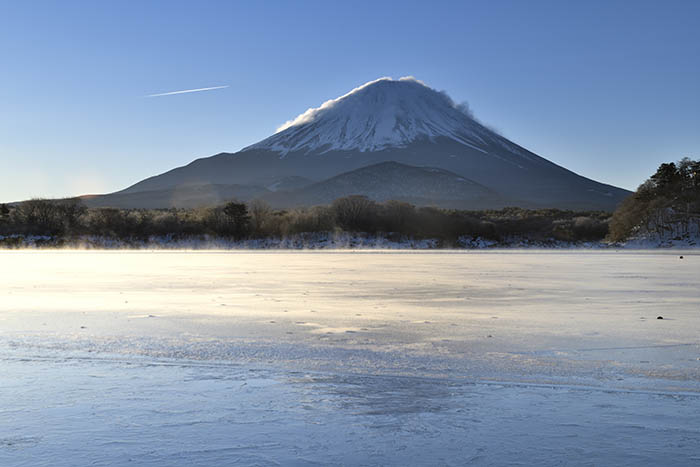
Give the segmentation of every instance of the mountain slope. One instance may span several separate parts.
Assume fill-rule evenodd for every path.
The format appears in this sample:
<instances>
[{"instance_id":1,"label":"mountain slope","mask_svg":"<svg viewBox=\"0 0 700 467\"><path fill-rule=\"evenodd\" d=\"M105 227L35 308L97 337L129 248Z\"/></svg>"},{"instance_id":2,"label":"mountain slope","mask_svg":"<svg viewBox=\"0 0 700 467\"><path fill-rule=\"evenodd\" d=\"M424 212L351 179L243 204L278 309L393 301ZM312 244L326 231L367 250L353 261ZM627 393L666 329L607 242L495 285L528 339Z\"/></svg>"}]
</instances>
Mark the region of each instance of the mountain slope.
<instances>
[{"instance_id":1,"label":"mountain slope","mask_svg":"<svg viewBox=\"0 0 700 467\"><path fill-rule=\"evenodd\" d=\"M268 194L262 197L277 207L304 206L323 204L341 197L360 194L377 201L398 200L420 205L433 205L445 207L459 207L467 209L478 206L500 207L506 204L493 190L446 170L428 167L415 167L393 162L383 162L338 175L327 180L287 193L280 192Z\"/></svg>"},{"instance_id":2,"label":"mountain slope","mask_svg":"<svg viewBox=\"0 0 700 467\"><path fill-rule=\"evenodd\" d=\"M90 195L81 197L85 205L89 207L135 208L150 209L181 208L195 208L222 204L233 199L245 201L263 196L270 191L264 188L255 186L208 184L200 184L198 185L184 185L151 191L123 192L106 195Z\"/></svg>"},{"instance_id":3,"label":"mountain slope","mask_svg":"<svg viewBox=\"0 0 700 467\"><path fill-rule=\"evenodd\" d=\"M520 206L611 210L630 192L582 177L532 153L483 126L453 102L446 94L438 92L413 79L392 80L385 78L365 84L347 94L308 111L282 126L275 135L233 154L223 153L207 158L198 159L187 165L145 180L123 190L120 194L173 189L180 186L210 184L272 186L281 179L298 177L318 181L381 162L394 161L405 165L434 167L446 170L485 186Z\"/></svg>"}]
</instances>

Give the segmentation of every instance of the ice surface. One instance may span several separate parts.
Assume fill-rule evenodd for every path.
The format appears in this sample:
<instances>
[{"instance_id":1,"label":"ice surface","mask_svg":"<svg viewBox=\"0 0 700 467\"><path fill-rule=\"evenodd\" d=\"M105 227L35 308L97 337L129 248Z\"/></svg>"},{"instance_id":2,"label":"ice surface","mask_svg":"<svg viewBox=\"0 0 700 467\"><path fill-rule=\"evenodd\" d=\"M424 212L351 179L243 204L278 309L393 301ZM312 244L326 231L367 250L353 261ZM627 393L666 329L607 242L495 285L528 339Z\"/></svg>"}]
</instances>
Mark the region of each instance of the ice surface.
<instances>
[{"instance_id":1,"label":"ice surface","mask_svg":"<svg viewBox=\"0 0 700 467\"><path fill-rule=\"evenodd\" d=\"M0 385L0 463L4 466L146 465L151 466L276 465L590 465L690 465L698 462L698 397L505 384L477 384L407 377L321 375L299 372L272 372L255 368L176 361L23 356L15 359L5 355L2 362L4 376Z\"/></svg>"},{"instance_id":2,"label":"ice surface","mask_svg":"<svg viewBox=\"0 0 700 467\"><path fill-rule=\"evenodd\" d=\"M15 251L0 254L0 465L465 465L690 465L700 463L700 256L697 252L527 251L443 252L128 252Z\"/></svg>"}]
</instances>

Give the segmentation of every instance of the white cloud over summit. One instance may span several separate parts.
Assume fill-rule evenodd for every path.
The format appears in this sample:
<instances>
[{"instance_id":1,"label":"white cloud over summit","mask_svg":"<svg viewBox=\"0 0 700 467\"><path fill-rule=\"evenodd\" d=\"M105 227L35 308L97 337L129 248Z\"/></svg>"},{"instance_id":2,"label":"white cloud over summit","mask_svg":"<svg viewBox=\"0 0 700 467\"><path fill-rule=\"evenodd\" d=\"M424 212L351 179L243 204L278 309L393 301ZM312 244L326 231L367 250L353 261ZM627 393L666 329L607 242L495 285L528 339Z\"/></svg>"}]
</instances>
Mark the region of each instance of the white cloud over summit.
<instances>
[{"instance_id":1,"label":"white cloud over summit","mask_svg":"<svg viewBox=\"0 0 700 467\"><path fill-rule=\"evenodd\" d=\"M412 82L425 87L442 95L452 107L463 112L471 118L474 118L466 103L461 104L457 104L449 97L445 91L438 91L432 88L422 81L412 76L407 76L401 77L397 80L385 76L365 83L355 88L343 95L339 97L325 101L321 106L314 108L310 108L293 119L287 121L276 129L277 134L289 128L314 121L320 114L333 107L338 103L348 97L358 93L375 84L381 82Z\"/></svg>"}]
</instances>

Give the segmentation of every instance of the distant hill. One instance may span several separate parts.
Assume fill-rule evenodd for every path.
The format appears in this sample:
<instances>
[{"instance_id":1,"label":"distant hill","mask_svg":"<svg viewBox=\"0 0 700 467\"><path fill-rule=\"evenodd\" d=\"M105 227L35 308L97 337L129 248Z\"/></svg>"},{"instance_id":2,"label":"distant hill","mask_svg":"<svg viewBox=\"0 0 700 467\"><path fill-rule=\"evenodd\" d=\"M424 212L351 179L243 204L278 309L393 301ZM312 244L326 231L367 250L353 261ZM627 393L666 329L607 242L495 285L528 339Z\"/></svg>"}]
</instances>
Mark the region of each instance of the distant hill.
<instances>
[{"instance_id":1,"label":"distant hill","mask_svg":"<svg viewBox=\"0 0 700 467\"><path fill-rule=\"evenodd\" d=\"M434 205L444 207L459 207L467 209L477 206L500 207L507 203L494 191L475 182L443 169L426 167L416 167L394 162L383 162L338 175L327 180L310 185L295 191L270 193L262 197L274 206L283 207L321 205L338 198L359 194L364 195L376 201L399 200L418 205Z\"/></svg>"},{"instance_id":2,"label":"distant hill","mask_svg":"<svg viewBox=\"0 0 700 467\"><path fill-rule=\"evenodd\" d=\"M269 190L274 192L279 191L290 191L303 188L314 183L314 181L304 177L298 176L288 176L274 182L266 187Z\"/></svg>"}]
</instances>

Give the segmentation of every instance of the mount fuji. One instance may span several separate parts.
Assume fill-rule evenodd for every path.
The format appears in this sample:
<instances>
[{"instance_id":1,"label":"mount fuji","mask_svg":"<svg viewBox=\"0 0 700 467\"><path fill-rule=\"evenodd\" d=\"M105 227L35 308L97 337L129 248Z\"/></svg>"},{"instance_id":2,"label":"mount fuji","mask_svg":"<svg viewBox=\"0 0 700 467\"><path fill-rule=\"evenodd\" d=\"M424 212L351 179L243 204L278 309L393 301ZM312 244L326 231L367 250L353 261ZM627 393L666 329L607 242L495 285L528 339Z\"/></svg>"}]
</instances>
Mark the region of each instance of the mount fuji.
<instances>
[{"instance_id":1,"label":"mount fuji","mask_svg":"<svg viewBox=\"0 0 700 467\"><path fill-rule=\"evenodd\" d=\"M310 109L281 126L275 134L236 153L223 153L196 160L187 165L147 179L119 192L85 198L87 205L148 208L191 207L220 203L232 198L243 200L262 198L277 208L330 203L337 197L359 193L378 200L397 199L421 204L468 209L480 209L513 206L532 208L592 209L611 210L630 192L582 177L529 151L482 125L443 92L439 92L412 78L383 78L367 83L342 96Z\"/></svg>"}]
</instances>

